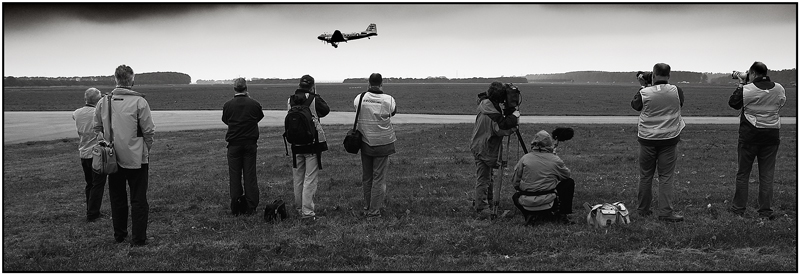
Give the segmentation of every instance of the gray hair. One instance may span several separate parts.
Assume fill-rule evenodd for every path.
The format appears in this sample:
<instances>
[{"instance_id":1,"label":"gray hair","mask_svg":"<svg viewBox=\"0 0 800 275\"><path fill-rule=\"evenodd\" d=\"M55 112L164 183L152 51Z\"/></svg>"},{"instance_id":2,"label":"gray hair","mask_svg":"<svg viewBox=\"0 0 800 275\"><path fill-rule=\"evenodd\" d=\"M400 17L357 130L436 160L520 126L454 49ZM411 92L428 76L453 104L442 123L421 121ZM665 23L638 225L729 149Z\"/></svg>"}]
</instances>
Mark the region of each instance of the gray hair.
<instances>
[{"instance_id":1,"label":"gray hair","mask_svg":"<svg viewBox=\"0 0 800 275\"><path fill-rule=\"evenodd\" d=\"M117 67L114 74L117 85L118 86L128 87L133 86L134 80L134 73L131 67L123 64Z\"/></svg>"},{"instance_id":2,"label":"gray hair","mask_svg":"<svg viewBox=\"0 0 800 275\"><path fill-rule=\"evenodd\" d=\"M93 87L86 90L84 96L85 103L88 104L95 105L101 98L101 91Z\"/></svg>"}]
</instances>

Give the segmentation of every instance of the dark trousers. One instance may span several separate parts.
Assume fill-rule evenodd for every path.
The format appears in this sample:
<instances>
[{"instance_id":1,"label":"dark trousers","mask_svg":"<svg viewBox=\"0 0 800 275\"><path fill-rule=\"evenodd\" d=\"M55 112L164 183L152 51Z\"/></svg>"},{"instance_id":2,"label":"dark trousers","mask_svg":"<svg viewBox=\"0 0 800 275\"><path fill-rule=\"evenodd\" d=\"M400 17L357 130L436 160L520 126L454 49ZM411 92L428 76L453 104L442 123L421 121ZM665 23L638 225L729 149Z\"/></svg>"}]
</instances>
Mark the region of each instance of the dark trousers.
<instances>
[{"instance_id":1,"label":"dark trousers","mask_svg":"<svg viewBox=\"0 0 800 275\"><path fill-rule=\"evenodd\" d=\"M115 240L119 242L123 241L128 234L127 228L128 214L128 197L126 186L130 189L130 205L131 227L132 234L131 243L140 244L145 242L147 238L146 234L149 210L149 206L147 200L147 195L149 168L149 164L143 163L140 169L128 169L119 167L117 172L109 175L109 191Z\"/></svg>"},{"instance_id":2,"label":"dark trousers","mask_svg":"<svg viewBox=\"0 0 800 275\"><path fill-rule=\"evenodd\" d=\"M737 212L744 212L746 208L748 197L749 178L756 157L758 161L759 182L758 195L758 214L772 214L771 204L773 195L773 184L777 153L779 145L757 145L738 143L738 170L736 176L736 185L732 209Z\"/></svg>"},{"instance_id":3,"label":"dark trousers","mask_svg":"<svg viewBox=\"0 0 800 275\"><path fill-rule=\"evenodd\" d=\"M656 212L657 216L669 216L673 214L672 200L673 194L673 186L675 181L674 174L677 161L677 145L656 147L640 145L639 163L640 167L640 178L637 197L639 203L637 210L641 212L650 212L652 201L652 189L653 179L656 172L658 173L658 208Z\"/></svg>"},{"instance_id":4,"label":"dark trousers","mask_svg":"<svg viewBox=\"0 0 800 275\"><path fill-rule=\"evenodd\" d=\"M249 144L247 145L228 145L227 155L229 170L229 180L231 203L231 209L235 209L234 205L239 196L245 195L248 203L249 212L254 212L259 203L259 190L257 182L256 169L257 144ZM244 184L241 183L244 178Z\"/></svg>"},{"instance_id":5,"label":"dark trousers","mask_svg":"<svg viewBox=\"0 0 800 275\"><path fill-rule=\"evenodd\" d=\"M99 217L102 203L102 197L104 192L106 181L106 175L95 173L92 168L92 158L87 159L81 159L81 163L86 184L85 188L86 204L87 210L86 214L88 219L94 219Z\"/></svg>"},{"instance_id":6,"label":"dark trousers","mask_svg":"<svg viewBox=\"0 0 800 275\"><path fill-rule=\"evenodd\" d=\"M545 214L553 216L572 214L572 205L574 194L574 190L575 184L574 180L570 178L566 178L558 183L555 189L558 197L555 200L552 208L550 209L539 211L530 211L525 209L519 202L519 198L522 194L518 191L512 196L512 200L516 207L522 212L524 216Z\"/></svg>"}]
</instances>

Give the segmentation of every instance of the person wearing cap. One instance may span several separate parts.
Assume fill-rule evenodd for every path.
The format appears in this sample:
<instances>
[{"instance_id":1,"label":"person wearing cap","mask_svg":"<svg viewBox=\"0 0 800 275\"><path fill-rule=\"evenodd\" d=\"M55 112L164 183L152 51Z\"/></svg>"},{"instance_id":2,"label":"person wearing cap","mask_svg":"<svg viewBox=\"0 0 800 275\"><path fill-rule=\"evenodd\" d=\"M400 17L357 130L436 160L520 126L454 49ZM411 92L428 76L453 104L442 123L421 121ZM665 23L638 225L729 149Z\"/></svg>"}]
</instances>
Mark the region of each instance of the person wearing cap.
<instances>
[{"instance_id":1,"label":"person wearing cap","mask_svg":"<svg viewBox=\"0 0 800 275\"><path fill-rule=\"evenodd\" d=\"M773 193L773 185L775 166L780 140L780 117L779 112L786 102L785 90L781 84L771 81L767 75L768 71L767 66L761 62L754 62L749 69L747 79L753 81L749 83L738 75L739 85L729 99L729 106L737 110L741 109L738 142L738 167L736 175L735 191L730 211L739 216L743 216L747 207L749 178L755 159L758 158L758 216L764 218L773 219L777 218L771 208Z\"/></svg>"},{"instance_id":2,"label":"person wearing cap","mask_svg":"<svg viewBox=\"0 0 800 275\"><path fill-rule=\"evenodd\" d=\"M321 152L328 150L327 144L324 132L320 122L320 118L324 117L330 112L330 108L323 98L317 93L314 78L309 75L303 75L300 80L299 87L291 97L287 100L287 107L290 109L295 106L306 104L306 101L311 101L308 105L311 112L313 122L317 132L317 138L312 144L291 144L292 153L296 158L293 167L293 180L294 206L301 219L315 219L315 206L313 199L317 189L318 179L318 170L322 170L321 163Z\"/></svg>"},{"instance_id":3,"label":"person wearing cap","mask_svg":"<svg viewBox=\"0 0 800 275\"><path fill-rule=\"evenodd\" d=\"M470 148L474 158L477 170L473 206L473 210L482 217L490 215L489 207L493 204L493 180L492 170L499 167L499 153L502 148L502 138L513 134L517 126L519 113L508 108L511 113L504 111L501 105L506 99L506 94L504 90L504 85L500 82L492 82L487 92L478 94L477 113L471 139Z\"/></svg>"},{"instance_id":4,"label":"person wearing cap","mask_svg":"<svg viewBox=\"0 0 800 275\"><path fill-rule=\"evenodd\" d=\"M631 101L631 107L640 113L638 125L638 141L640 145L639 156L639 169L638 202L637 213L641 216L647 216L651 214L652 194L652 184L655 173L658 172L658 196L657 213L659 221L678 222L685 220L683 216L675 214L672 203L673 199L673 186L675 182L675 169L677 161L677 145L680 141L680 134L685 125L681 115L684 98L682 89L674 85L668 83L671 69L669 65L664 63L658 63L653 66L652 77L652 86L647 86L647 81L639 75L638 80L642 86Z\"/></svg>"},{"instance_id":5,"label":"person wearing cap","mask_svg":"<svg viewBox=\"0 0 800 275\"><path fill-rule=\"evenodd\" d=\"M86 200L87 213L86 221L91 222L96 221L101 215L100 211L102 203L102 198L104 191L106 180L106 175L95 173L92 168L92 163L93 159L92 152L93 147L97 144L97 136L93 128L93 122L96 104L102 97L101 92L95 88L88 88L84 94L85 106L74 111L72 115L73 120L75 120L79 141L78 149L86 185L84 189Z\"/></svg>"},{"instance_id":6,"label":"person wearing cap","mask_svg":"<svg viewBox=\"0 0 800 275\"><path fill-rule=\"evenodd\" d=\"M360 114L357 120L357 128L362 134L361 160L362 166L362 188L365 204L365 215L369 218L380 217L385 205L387 184L386 183L386 176L389 162L388 157L396 152L395 147L396 138L391 119L396 113L396 103L393 97L383 92L382 87L383 80L380 73L372 73L368 79L369 87L360 102L361 94L357 95L353 102L355 109L361 104Z\"/></svg>"},{"instance_id":7,"label":"person wearing cap","mask_svg":"<svg viewBox=\"0 0 800 275\"><path fill-rule=\"evenodd\" d=\"M516 207L522 212L525 219L526 225L533 226L535 222L543 220L556 220L565 223L571 223L567 217L568 214L572 214L572 204L575 182L570 177L571 171L560 158L554 152L554 143L550 134L543 130L536 133L531 144L531 151L523 156L515 165L512 181L514 188L517 192L512 196L512 200Z\"/></svg>"},{"instance_id":8,"label":"person wearing cap","mask_svg":"<svg viewBox=\"0 0 800 275\"><path fill-rule=\"evenodd\" d=\"M146 233L148 223L149 205L147 201L147 195L149 171L149 154L154 143L155 125L152 118L149 105L143 94L132 90L135 75L131 67L122 64L116 68L115 73L116 88L97 103L94 118L94 129L98 136L98 142L110 141L113 130L113 143L119 171L108 176L108 185L115 242L122 243L128 235L127 224L129 211L126 184L130 191L131 245L136 246L146 245L147 238ZM107 106L109 96L111 100L111 106ZM109 117L109 108L111 108L111 117Z\"/></svg>"},{"instance_id":9,"label":"person wearing cap","mask_svg":"<svg viewBox=\"0 0 800 275\"><path fill-rule=\"evenodd\" d=\"M227 143L227 154L229 177L229 182L232 214L237 215L235 205L238 198L244 194L248 208L244 214L254 214L259 202L259 191L256 172L257 143L259 136L258 122L264 117L262 107L259 102L249 97L245 78L236 78L234 82L234 97L223 105L222 120L228 127L225 139Z\"/></svg>"}]
</instances>

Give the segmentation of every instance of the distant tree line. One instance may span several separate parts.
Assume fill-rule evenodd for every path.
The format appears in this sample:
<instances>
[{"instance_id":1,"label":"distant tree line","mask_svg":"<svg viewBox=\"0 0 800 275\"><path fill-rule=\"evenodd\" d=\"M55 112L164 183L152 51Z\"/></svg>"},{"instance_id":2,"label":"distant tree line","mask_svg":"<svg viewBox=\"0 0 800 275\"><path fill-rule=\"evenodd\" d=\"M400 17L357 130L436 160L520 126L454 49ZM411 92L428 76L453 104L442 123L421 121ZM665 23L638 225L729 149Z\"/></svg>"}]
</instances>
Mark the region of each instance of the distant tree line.
<instances>
[{"instance_id":1,"label":"distant tree line","mask_svg":"<svg viewBox=\"0 0 800 275\"><path fill-rule=\"evenodd\" d=\"M485 78L481 77L465 78L456 78L450 79L443 76L438 77L416 78L397 78L391 77L383 79L383 83L490 83L496 81L507 83L528 83L528 80L524 77L505 77ZM343 83L368 83L368 78L348 78L343 81Z\"/></svg>"},{"instance_id":2,"label":"distant tree line","mask_svg":"<svg viewBox=\"0 0 800 275\"><path fill-rule=\"evenodd\" d=\"M8 86L113 86L116 84L113 76L56 77L20 77L8 76L4 78L3 86ZM191 84L191 78L188 74L176 72L152 72L148 73L135 74L135 85L166 84Z\"/></svg>"},{"instance_id":3,"label":"distant tree line","mask_svg":"<svg viewBox=\"0 0 800 275\"><path fill-rule=\"evenodd\" d=\"M573 72L550 74L530 74L526 75L527 80L532 83L539 82L566 83L638 83L636 72L579 71ZM706 73L682 71L672 71L670 77L670 83L679 83L683 82L694 83L729 84L735 84L738 80L731 79L730 73ZM787 85L796 86L797 76L797 69L788 69L786 70L774 71L770 70L768 74L771 80Z\"/></svg>"}]
</instances>

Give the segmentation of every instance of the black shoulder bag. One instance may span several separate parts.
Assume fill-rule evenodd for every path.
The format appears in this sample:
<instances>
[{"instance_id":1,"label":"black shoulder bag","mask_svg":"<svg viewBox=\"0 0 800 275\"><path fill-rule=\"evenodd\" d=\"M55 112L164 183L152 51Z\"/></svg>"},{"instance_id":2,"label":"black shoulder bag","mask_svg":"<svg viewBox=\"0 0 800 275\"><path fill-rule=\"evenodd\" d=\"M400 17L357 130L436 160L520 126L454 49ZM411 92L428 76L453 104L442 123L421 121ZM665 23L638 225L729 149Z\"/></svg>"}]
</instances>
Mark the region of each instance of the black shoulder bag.
<instances>
[{"instance_id":1,"label":"black shoulder bag","mask_svg":"<svg viewBox=\"0 0 800 275\"><path fill-rule=\"evenodd\" d=\"M362 138L363 134L357 130L357 120L359 116L361 108L361 104L364 96L366 92L362 92L360 96L356 114L354 121L354 125L352 130L349 130L344 139L343 144L345 149L348 153L357 154L360 149L362 145Z\"/></svg>"}]
</instances>

